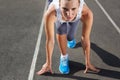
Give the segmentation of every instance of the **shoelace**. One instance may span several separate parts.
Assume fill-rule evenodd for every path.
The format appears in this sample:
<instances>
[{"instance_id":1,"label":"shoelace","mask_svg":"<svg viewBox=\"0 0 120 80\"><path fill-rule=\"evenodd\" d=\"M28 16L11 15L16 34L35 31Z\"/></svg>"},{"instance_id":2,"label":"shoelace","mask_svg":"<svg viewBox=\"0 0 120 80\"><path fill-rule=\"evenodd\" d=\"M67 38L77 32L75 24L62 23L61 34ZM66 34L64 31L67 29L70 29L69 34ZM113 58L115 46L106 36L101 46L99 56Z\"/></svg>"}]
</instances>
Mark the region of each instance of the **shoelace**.
<instances>
[{"instance_id":1,"label":"shoelace","mask_svg":"<svg viewBox=\"0 0 120 80\"><path fill-rule=\"evenodd\" d=\"M62 64L63 66L67 66L67 61L69 61L65 58L62 58Z\"/></svg>"}]
</instances>

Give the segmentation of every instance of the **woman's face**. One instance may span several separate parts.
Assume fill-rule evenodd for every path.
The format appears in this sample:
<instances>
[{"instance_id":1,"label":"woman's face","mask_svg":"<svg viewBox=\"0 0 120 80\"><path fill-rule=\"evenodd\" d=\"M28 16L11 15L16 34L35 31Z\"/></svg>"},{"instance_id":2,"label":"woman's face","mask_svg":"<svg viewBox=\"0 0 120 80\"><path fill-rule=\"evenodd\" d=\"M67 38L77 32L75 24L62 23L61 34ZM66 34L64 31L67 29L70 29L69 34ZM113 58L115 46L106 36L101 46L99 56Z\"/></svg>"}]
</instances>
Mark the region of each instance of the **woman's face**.
<instances>
[{"instance_id":1,"label":"woman's face","mask_svg":"<svg viewBox=\"0 0 120 80\"><path fill-rule=\"evenodd\" d=\"M79 1L77 0L60 0L60 8L63 20L67 21L71 21L74 20L77 14L79 7Z\"/></svg>"}]
</instances>

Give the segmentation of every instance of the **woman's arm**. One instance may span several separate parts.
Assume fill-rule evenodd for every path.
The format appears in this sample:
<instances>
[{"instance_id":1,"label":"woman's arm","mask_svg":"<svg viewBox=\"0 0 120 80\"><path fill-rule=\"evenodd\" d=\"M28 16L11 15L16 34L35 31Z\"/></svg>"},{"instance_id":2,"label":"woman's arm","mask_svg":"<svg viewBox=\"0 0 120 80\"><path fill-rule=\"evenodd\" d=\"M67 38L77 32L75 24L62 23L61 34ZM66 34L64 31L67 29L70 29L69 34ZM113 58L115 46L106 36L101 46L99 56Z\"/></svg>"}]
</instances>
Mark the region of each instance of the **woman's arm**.
<instances>
[{"instance_id":1,"label":"woman's arm","mask_svg":"<svg viewBox=\"0 0 120 80\"><path fill-rule=\"evenodd\" d=\"M100 71L94 67L91 63L90 58L90 35L92 27L93 21L93 14L91 10L86 6L88 5L84 5L82 15L81 20L83 24L82 23L83 27L82 30L82 34L81 41L83 49L85 56L86 69L84 73L85 73L89 70L87 69L97 72Z\"/></svg>"},{"instance_id":2,"label":"woman's arm","mask_svg":"<svg viewBox=\"0 0 120 80\"><path fill-rule=\"evenodd\" d=\"M46 72L51 71L49 72L53 73L52 70L51 66L52 64L52 55L54 47L54 41L55 43L54 38L54 23L56 19L55 13L55 9L54 6L50 6L46 12L44 16L45 31L46 35L46 61L41 70L36 73L39 75L40 75Z\"/></svg>"},{"instance_id":3,"label":"woman's arm","mask_svg":"<svg viewBox=\"0 0 120 80\"><path fill-rule=\"evenodd\" d=\"M45 28L46 38L46 63L51 66L51 59L53 51L54 45L54 28L55 16L55 12L56 11L52 10L45 13L45 19L44 17L45 21L44 19L45 24Z\"/></svg>"}]
</instances>

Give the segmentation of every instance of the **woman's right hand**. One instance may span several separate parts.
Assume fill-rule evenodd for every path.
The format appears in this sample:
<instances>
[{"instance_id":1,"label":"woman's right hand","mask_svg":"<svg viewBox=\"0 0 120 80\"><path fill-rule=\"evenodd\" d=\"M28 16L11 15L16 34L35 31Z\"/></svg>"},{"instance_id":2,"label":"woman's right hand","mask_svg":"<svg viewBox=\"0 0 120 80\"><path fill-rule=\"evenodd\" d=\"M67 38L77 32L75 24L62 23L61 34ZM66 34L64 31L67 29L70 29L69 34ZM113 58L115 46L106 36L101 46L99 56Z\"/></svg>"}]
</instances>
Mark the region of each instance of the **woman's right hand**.
<instances>
[{"instance_id":1,"label":"woman's right hand","mask_svg":"<svg viewBox=\"0 0 120 80\"><path fill-rule=\"evenodd\" d=\"M47 65L48 64L44 64L40 70L35 74L40 75L41 75L47 72L50 72L52 75L53 73L51 66Z\"/></svg>"}]
</instances>

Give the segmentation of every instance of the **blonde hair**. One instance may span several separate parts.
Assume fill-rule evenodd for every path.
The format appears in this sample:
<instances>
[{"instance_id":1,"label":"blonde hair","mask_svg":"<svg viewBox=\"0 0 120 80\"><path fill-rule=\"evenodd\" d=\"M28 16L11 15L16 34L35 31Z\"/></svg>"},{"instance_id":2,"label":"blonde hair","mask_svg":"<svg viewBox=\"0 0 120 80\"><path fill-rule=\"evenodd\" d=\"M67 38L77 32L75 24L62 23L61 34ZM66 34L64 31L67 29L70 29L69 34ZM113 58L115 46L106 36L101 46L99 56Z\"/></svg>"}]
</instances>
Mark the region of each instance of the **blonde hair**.
<instances>
[{"instance_id":1,"label":"blonde hair","mask_svg":"<svg viewBox=\"0 0 120 80\"><path fill-rule=\"evenodd\" d=\"M77 1L80 3L80 0ZM70 1L72 0L68 0L66 1ZM61 0L58 1L60 2Z\"/></svg>"}]
</instances>

